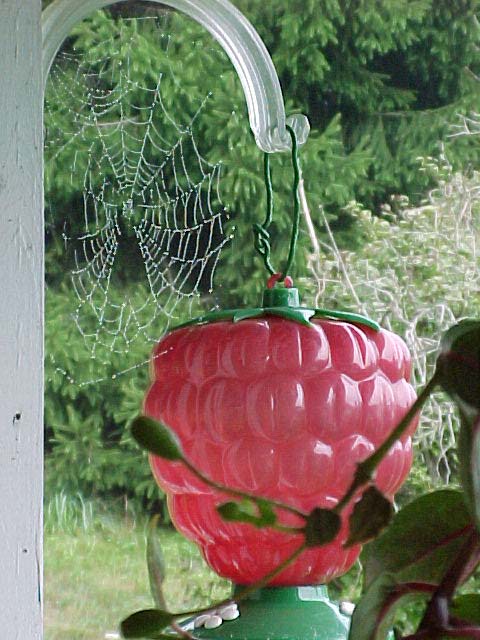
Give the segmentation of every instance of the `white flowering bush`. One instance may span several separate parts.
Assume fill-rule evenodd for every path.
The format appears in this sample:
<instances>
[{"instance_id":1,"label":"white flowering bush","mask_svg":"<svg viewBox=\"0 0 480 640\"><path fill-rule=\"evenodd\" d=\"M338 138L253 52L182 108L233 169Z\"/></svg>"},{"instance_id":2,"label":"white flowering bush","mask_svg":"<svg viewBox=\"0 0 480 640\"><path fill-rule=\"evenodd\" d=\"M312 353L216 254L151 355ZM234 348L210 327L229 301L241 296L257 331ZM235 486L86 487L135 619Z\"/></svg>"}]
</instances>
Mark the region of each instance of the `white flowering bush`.
<instances>
[{"instance_id":1,"label":"white flowering bush","mask_svg":"<svg viewBox=\"0 0 480 640\"><path fill-rule=\"evenodd\" d=\"M392 197L390 204L383 207L383 215L379 218L356 203L349 204L349 212L355 217L358 245L354 250L341 250L337 245L324 217L328 241L322 242L312 236L315 249L309 258L309 290L312 275L316 284L314 300L317 306L361 311L404 337L413 355L413 381L420 388L432 374L440 337L446 329L462 318L480 316L480 173L473 171L470 175L454 172L445 156L438 161L428 158L419 161L419 171L429 172L437 177L437 186L420 206L412 207L405 196ZM420 453L420 464L426 464L429 478L422 476L422 482L441 483L452 482L456 465L454 448L459 419L453 403L445 397L436 395L425 409L417 436L417 449Z\"/></svg>"}]
</instances>

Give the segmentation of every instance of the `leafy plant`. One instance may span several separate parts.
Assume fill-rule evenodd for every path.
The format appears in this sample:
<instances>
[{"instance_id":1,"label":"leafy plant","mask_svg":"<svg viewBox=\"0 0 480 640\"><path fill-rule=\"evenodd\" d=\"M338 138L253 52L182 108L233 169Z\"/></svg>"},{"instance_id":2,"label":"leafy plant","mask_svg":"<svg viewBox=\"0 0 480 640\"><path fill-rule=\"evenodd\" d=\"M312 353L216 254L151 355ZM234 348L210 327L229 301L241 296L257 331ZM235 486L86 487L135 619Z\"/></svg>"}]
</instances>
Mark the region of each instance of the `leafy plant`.
<instances>
[{"instance_id":1,"label":"leafy plant","mask_svg":"<svg viewBox=\"0 0 480 640\"><path fill-rule=\"evenodd\" d=\"M480 564L480 321L464 320L451 328L444 336L434 375L404 418L375 452L358 465L353 481L345 494L332 509L315 508L307 515L298 513L305 523L302 529L304 541L293 554L259 582L244 589L234 600L239 601L254 590L266 585L309 546L321 546L334 539L338 531L339 515L361 489L363 493L350 515L350 539L346 544L364 542L381 534L365 551L366 592L354 611L349 640L382 640L387 637L395 613L407 600L421 599L427 602L424 614L416 632L407 637L412 640L458 637L480 638L478 622L480 595L476 593L457 595L458 589ZM462 491L442 490L422 496L402 509L392 518L392 511L384 508L387 501L377 489L368 488L378 466L393 445L400 437L436 387L443 389L458 404L463 419L458 455L461 467ZM226 503L218 508L221 518L253 524L257 527L275 527L277 523L276 511L292 507L219 485L198 472L184 456L176 438L164 425L141 416L134 421L132 431L136 441L154 455L183 462L189 470L218 491L243 501ZM158 638L164 629L193 612L171 613L160 608L136 612L121 624L124 638ZM230 598L216 606L232 603Z\"/></svg>"},{"instance_id":2,"label":"leafy plant","mask_svg":"<svg viewBox=\"0 0 480 640\"><path fill-rule=\"evenodd\" d=\"M455 171L446 154L439 160L425 158L422 162L423 169L436 176L437 184L420 206L413 206L406 197L395 197L382 207L383 215L375 216L355 202L350 205L358 238L356 250L341 250L332 233L324 241L318 236L318 252L312 252L309 261L309 279L305 280L304 291L310 293L310 304L359 311L380 321L382 325L404 337L412 356L414 381L417 387L424 386L435 371L436 356L441 338L449 326L466 317L478 317L480 313L478 254L480 222L479 177L477 170L466 174ZM415 437L416 461L406 491L411 496L435 487L458 482L458 465L456 450L456 436L460 429L460 417L454 405L445 393L439 392L429 400L423 412L421 425Z\"/></svg>"}]
</instances>

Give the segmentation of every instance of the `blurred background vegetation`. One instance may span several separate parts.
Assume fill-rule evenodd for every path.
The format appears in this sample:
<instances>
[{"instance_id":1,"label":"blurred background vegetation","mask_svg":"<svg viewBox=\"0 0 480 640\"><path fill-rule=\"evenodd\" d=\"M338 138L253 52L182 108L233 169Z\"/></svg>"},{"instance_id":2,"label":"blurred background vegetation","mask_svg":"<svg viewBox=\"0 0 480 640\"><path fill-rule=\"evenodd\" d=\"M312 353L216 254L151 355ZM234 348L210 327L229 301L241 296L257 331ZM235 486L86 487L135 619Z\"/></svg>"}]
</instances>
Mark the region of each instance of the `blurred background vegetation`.
<instances>
[{"instance_id":1,"label":"blurred background vegetation","mask_svg":"<svg viewBox=\"0 0 480 640\"><path fill-rule=\"evenodd\" d=\"M434 350L437 333L454 318L479 310L475 293L477 213L475 201L480 148L474 135L456 135L480 99L478 0L383 0L329 0L320 5L316 0L259 2L239 0L235 4L251 20L268 47L280 77L288 112L306 113L313 129L301 157L313 228L304 230L294 276L303 277L304 298L343 308L360 308L405 336L416 357L415 381L421 385L427 372L426 353ZM70 119L86 86L79 78L74 57L70 65L62 59L62 82L53 74L47 91L46 128L46 240L47 308L45 416L47 496L60 491L111 498L124 505L132 501L141 508L158 504L158 493L127 432L128 421L137 413L148 382L146 365L114 380L100 375L99 361L88 357L82 335L70 318L78 302L67 274L74 265L63 249L66 224L70 236L82 233L84 176L77 166L84 161L81 151L100 144L93 129L72 145ZM164 106L180 122L190 122L207 90L212 92L210 107L195 122L195 136L204 158L222 165L221 193L235 236L222 256L216 275L215 300L224 305L255 303L266 279L261 262L254 254L251 224L263 220L265 201L261 156L249 129L242 89L230 62L201 27L182 16L147 2L119 3L85 20L65 43L64 51L112 66L119 62L119 24L125 41L135 42L128 51L131 77L139 86L152 84L166 63L170 67L161 92ZM287 154L272 159L277 208L271 232L275 263L285 257L291 220L290 161ZM115 267L118 286L110 295L119 305L126 291L147 297L144 269L137 256L134 232L122 228L126 258ZM450 479L451 462L441 441L432 437L433 423L419 437L433 454L422 482ZM138 340L129 347L129 363L146 361L151 345ZM122 354L107 354L112 372L126 368ZM106 175L93 175L93 191L107 179L115 180L111 167L105 167ZM131 103L141 104L145 94L132 88ZM69 382L69 378L101 381L85 386ZM158 46L160 34L168 33L169 48ZM195 163L192 150L183 152L186 165ZM139 27L130 17L151 18ZM345 286L345 263L348 267L350 286ZM450 311L439 319L443 306Z\"/></svg>"}]
</instances>

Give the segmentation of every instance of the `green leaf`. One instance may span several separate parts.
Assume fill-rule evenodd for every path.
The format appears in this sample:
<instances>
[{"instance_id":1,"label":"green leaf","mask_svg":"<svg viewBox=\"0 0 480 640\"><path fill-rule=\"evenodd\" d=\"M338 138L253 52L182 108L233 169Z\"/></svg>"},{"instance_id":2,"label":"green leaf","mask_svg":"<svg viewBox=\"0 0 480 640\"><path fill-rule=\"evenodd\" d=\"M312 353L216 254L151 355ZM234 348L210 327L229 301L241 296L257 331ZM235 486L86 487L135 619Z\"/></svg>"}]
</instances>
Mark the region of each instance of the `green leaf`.
<instances>
[{"instance_id":1,"label":"green leaf","mask_svg":"<svg viewBox=\"0 0 480 640\"><path fill-rule=\"evenodd\" d=\"M257 520L257 516L253 513L250 502L240 503L231 501L217 506L216 509L222 519L228 522L238 522L251 523Z\"/></svg>"},{"instance_id":2,"label":"green leaf","mask_svg":"<svg viewBox=\"0 0 480 640\"><path fill-rule=\"evenodd\" d=\"M259 511L260 516L265 524L264 526L274 525L277 521L277 516L275 512L273 504L269 501L265 499L256 499L255 503Z\"/></svg>"},{"instance_id":3,"label":"green leaf","mask_svg":"<svg viewBox=\"0 0 480 640\"><path fill-rule=\"evenodd\" d=\"M167 627L174 621L175 616L168 611L156 609L149 609L139 611L131 615L122 621L120 629L123 637L127 639L132 638L157 638L158 634Z\"/></svg>"},{"instance_id":4,"label":"green leaf","mask_svg":"<svg viewBox=\"0 0 480 640\"><path fill-rule=\"evenodd\" d=\"M305 528L305 543L307 547L311 547L320 546L332 541L337 535L340 530L341 524L341 517L333 511L328 509L319 508L315 508L308 516Z\"/></svg>"},{"instance_id":5,"label":"green leaf","mask_svg":"<svg viewBox=\"0 0 480 640\"><path fill-rule=\"evenodd\" d=\"M391 632L391 626L396 611L410 601L428 597L428 592L421 591L421 585L409 585L398 582L395 576L389 573L385 573L378 577L370 586L353 612L348 640L385 640Z\"/></svg>"},{"instance_id":6,"label":"green leaf","mask_svg":"<svg viewBox=\"0 0 480 640\"><path fill-rule=\"evenodd\" d=\"M244 500L240 502L228 502L221 505L217 506L217 511L224 521L237 522L247 523L260 528L271 526L277 523L277 518L272 506L267 500Z\"/></svg>"},{"instance_id":7,"label":"green leaf","mask_svg":"<svg viewBox=\"0 0 480 640\"><path fill-rule=\"evenodd\" d=\"M151 520L148 527L146 555L150 587L151 592L154 603L158 609L165 610L167 607L163 592L163 584L165 576L165 566L162 549L159 541L158 528L159 515L155 515Z\"/></svg>"},{"instance_id":8,"label":"green leaf","mask_svg":"<svg viewBox=\"0 0 480 640\"><path fill-rule=\"evenodd\" d=\"M451 615L462 620L476 625L480 625L480 593L472 593L470 594L464 594L455 598L450 608Z\"/></svg>"},{"instance_id":9,"label":"green leaf","mask_svg":"<svg viewBox=\"0 0 480 640\"><path fill-rule=\"evenodd\" d=\"M465 495L465 499L478 528L480 529L480 413L473 421L461 410L461 425L457 447L460 464L460 476Z\"/></svg>"},{"instance_id":10,"label":"green leaf","mask_svg":"<svg viewBox=\"0 0 480 640\"><path fill-rule=\"evenodd\" d=\"M439 377L439 382L445 391L450 395L461 405L463 411L469 416L477 413L480 408L480 320L466 319L449 329L442 338L440 355L437 361L437 373Z\"/></svg>"},{"instance_id":11,"label":"green leaf","mask_svg":"<svg viewBox=\"0 0 480 640\"><path fill-rule=\"evenodd\" d=\"M395 515L390 526L381 536L364 548L363 555L366 583L368 587L384 573L390 573L403 582L412 582L419 581L431 584L438 584L458 553L470 531L472 522L461 492L450 490L441 490L420 497L406 506Z\"/></svg>"},{"instance_id":12,"label":"green leaf","mask_svg":"<svg viewBox=\"0 0 480 640\"><path fill-rule=\"evenodd\" d=\"M357 544L363 543L375 537L387 526L391 519L393 514L393 505L376 487L372 486L365 491L360 500L356 503L349 520L349 537L344 546L347 547Z\"/></svg>"},{"instance_id":13,"label":"green leaf","mask_svg":"<svg viewBox=\"0 0 480 640\"><path fill-rule=\"evenodd\" d=\"M480 415L479 415L473 425L471 457L471 466L472 476L473 496L474 514L478 530L480 530Z\"/></svg>"},{"instance_id":14,"label":"green leaf","mask_svg":"<svg viewBox=\"0 0 480 640\"><path fill-rule=\"evenodd\" d=\"M133 437L140 447L157 456L172 461L184 459L183 453L176 437L166 426L146 416L139 416L132 422L131 431Z\"/></svg>"},{"instance_id":15,"label":"green leaf","mask_svg":"<svg viewBox=\"0 0 480 640\"><path fill-rule=\"evenodd\" d=\"M480 320L472 318L465 318L446 331L442 337L440 347L441 353L446 353L453 350L454 351L460 346L468 344L475 346L475 341L479 339L480 325Z\"/></svg>"}]
</instances>

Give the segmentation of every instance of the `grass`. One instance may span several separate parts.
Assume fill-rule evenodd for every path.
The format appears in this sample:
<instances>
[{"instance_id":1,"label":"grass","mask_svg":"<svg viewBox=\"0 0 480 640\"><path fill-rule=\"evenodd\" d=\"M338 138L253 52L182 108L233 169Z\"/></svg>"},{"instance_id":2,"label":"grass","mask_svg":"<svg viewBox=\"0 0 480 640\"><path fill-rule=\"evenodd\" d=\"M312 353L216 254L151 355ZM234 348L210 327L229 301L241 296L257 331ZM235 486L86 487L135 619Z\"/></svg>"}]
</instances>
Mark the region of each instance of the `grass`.
<instances>
[{"instance_id":1,"label":"grass","mask_svg":"<svg viewBox=\"0 0 480 640\"><path fill-rule=\"evenodd\" d=\"M107 633L116 632L121 619L135 610L152 606L145 557L145 544L146 520L112 514L107 507L84 501L81 497L73 498L60 494L47 503L45 509L45 591L45 640L104 640ZM196 547L172 530L167 528L159 530L167 570L165 593L169 608L176 611L198 606L204 606L225 596L229 591L228 583L217 577L205 564Z\"/></svg>"},{"instance_id":2,"label":"grass","mask_svg":"<svg viewBox=\"0 0 480 640\"><path fill-rule=\"evenodd\" d=\"M135 610L152 607L145 556L147 521L144 517L136 518L130 514L118 514L118 507L86 501L81 496L71 497L60 493L45 504L44 586L45 608L44 624L45 640L105 640L118 631L119 622ZM207 567L195 545L186 540L170 528L162 528L159 533L166 564L165 594L169 610L179 611L208 605L228 595L231 587ZM357 601L361 590L361 568L356 564L349 573L329 584L332 599ZM422 613L423 605L414 604L399 615L397 622L405 633L412 633ZM478 592L478 576L465 588L465 592Z\"/></svg>"}]
</instances>

